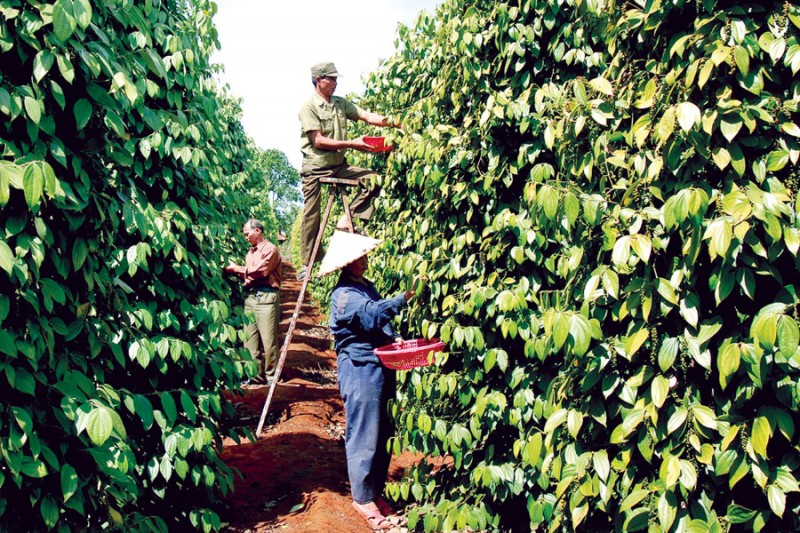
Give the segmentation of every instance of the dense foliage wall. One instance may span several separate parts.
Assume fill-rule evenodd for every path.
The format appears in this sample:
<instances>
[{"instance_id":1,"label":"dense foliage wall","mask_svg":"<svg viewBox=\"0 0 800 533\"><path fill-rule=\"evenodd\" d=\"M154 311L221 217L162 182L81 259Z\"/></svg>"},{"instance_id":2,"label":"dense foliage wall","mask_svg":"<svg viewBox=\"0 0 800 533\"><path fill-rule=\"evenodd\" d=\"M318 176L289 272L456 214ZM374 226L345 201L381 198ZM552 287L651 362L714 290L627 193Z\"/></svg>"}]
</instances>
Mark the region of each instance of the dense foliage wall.
<instances>
[{"instance_id":1,"label":"dense foliage wall","mask_svg":"<svg viewBox=\"0 0 800 533\"><path fill-rule=\"evenodd\" d=\"M220 528L212 503L232 488L232 473L218 456L222 435L239 433L225 428L232 410L220 390L234 387L255 366L242 350L237 327L243 319L231 310L231 291L238 283L222 278L221 267L247 248L240 227L252 213L275 221L270 204L257 203L250 190L266 190L263 175L269 166L242 130L240 105L218 88L208 56L217 44L212 21L215 5L210 1L146 0L29 2L0 0L0 307L0 529L78 531L104 528L153 531Z\"/></svg>"},{"instance_id":2,"label":"dense foliage wall","mask_svg":"<svg viewBox=\"0 0 800 533\"><path fill-rule=\"evenodd\" d=\"M624 531L798 530L800 365L797 282L800 233L797 216L800 78L800 11L795 3L773 1L663 0L449 1L400 32L398 52L371 77L362 106L402 118L407 132L385 164L384 196L369 231L388 240L372 271L381 273L381 290L390 294L412 274L427 273L430 282L403 317L408 336L441 336L450 352L434 366L403 374L400 400L393 406L400 428L394 446L446 458L445 466L435 471L423 463L389 490L391 496L416 503L408 524L429 531L454 529Z\"/></svg>"}]
</instances>

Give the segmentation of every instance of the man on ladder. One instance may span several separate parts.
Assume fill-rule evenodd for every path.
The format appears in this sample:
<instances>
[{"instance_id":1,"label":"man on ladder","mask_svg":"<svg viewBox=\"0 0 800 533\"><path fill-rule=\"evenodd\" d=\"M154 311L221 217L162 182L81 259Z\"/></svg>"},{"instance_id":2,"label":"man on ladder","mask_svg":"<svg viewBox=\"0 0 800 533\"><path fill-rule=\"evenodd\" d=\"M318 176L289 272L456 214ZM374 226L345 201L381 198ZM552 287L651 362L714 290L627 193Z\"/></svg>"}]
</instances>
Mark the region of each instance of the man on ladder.
<instances>
[{"instance_id":1,"label":"man on ladder","mask_svg":"<svg viewBox=\"0 0 800 533\"><path fill-rule=\"evenodd\" d=\"M301 150L303 154L301 174L304 204L301 240L302 266L297 277L302 282L310 273L312 265L318 258L312 256L315 241L320 230L320 178L332 178L358 180L359 187L351 201L350 210L353 217L366 221L372 214L371 202L378 191L370 188L370 181L375 172L347 164L344 152L348 149L370 152L380 151L376 147L365 142L364 137L347 140L347 120L359 120L375 126L399 127L384 116L363 110L344 98L333 95L337 86L338 71L332 62L323 62L311 67L312 82L315 89L309 100L304 103L299 112L301 127ZM355 228L345 214L337 223L337 229L350 232Z\"/></svg>"}]
</instances>

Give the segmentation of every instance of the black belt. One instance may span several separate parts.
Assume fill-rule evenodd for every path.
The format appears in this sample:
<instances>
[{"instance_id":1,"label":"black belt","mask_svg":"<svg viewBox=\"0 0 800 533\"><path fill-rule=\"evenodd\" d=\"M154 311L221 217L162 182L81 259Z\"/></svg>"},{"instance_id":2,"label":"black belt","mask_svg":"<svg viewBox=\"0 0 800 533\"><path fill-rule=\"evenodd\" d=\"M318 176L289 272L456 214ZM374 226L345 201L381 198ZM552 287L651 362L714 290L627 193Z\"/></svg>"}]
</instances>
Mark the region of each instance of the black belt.
<instances>
[{"instance_id":1,"label":"black belt","mask_svg":"<svg viewBox=\"0 0 800 533\"><path fill-rule=\"evenodd\" d=\"M279 289L272 287L267 286L263 287L256 287L254 288L250 287L244 288L245 292L249 293L270 292L277 292L278 290Z\"/></svg>"}]
</instances>

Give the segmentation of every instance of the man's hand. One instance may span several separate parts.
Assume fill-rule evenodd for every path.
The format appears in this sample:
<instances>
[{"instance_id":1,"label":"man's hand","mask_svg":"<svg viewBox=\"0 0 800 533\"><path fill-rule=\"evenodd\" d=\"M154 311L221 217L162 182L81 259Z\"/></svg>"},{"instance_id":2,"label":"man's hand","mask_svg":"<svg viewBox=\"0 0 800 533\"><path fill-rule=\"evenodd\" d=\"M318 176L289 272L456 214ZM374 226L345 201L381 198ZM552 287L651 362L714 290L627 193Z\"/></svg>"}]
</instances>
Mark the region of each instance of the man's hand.
<instances>
[{"instance_id":1,"label":"man's hand","mask_svg":"<svg viewBox=\"0 0 800 533\"><path fill-rule=\"evenodd\" d=\"M231 263L227 266L223 267L223 272L233 274L237 274L239 266L233 263Z\"/></svg>"}]
</instances>

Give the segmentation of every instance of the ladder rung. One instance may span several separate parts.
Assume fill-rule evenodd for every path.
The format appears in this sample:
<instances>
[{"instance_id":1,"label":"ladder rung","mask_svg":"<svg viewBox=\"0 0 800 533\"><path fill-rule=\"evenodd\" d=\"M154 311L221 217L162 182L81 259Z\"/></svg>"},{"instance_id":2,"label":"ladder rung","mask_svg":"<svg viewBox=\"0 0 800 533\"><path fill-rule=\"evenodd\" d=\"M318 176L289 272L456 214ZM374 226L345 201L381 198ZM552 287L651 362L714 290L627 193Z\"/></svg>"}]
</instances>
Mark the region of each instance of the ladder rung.
<instances>
[{"instance_id":1,"label":"ladder rung","mask_svg":"<svg viewBox=\"0 0 800 533\"><path fill-rule=\"evenodd\" d=\"M320 183L334 184L352 186L356 186L360 183L358 179L342 178L324 177L320 179Z\"/></svg>"}]
</instances>

